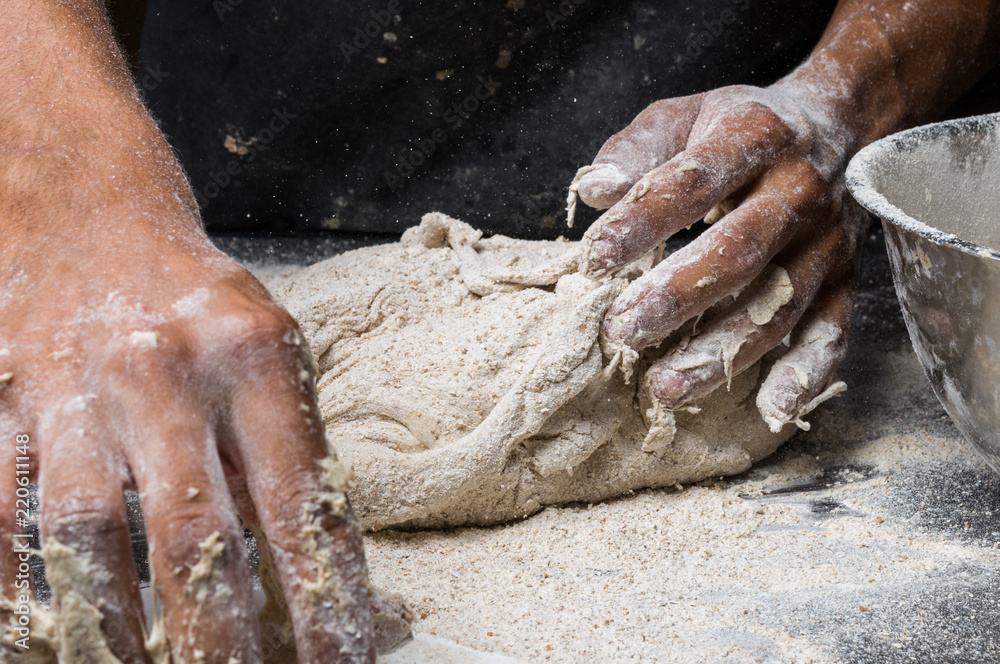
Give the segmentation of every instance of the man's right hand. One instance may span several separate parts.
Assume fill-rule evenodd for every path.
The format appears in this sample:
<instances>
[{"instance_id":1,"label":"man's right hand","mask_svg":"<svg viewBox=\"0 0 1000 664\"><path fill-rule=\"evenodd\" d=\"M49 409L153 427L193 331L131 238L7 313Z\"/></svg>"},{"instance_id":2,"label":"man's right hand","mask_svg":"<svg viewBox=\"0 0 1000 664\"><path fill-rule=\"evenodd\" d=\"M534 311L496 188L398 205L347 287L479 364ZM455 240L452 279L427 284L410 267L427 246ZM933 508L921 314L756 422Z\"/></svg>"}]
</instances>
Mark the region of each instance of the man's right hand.
<instances>
[{"instance_id":1,"label":"man's right hand","mask_svg":"<svg viewBox=\"0 0 1000 664\"><path fill-rule=\"evenodd\" d=\"M146 521L151 565L167 631L159 652L171 651L176 661L224 664L259 662L268 647L258 628L240 516L268 544L291 619L299 662L374 662L370 593L358 524L346 499L347 475L329 448L316 401L312 360L294 321L246 271L215 249L202 230L190 188L164 139L136 94L99 2L37 2L11 0L0 19L6 39L0 65L0 385L0 624L7 626L21 597L11 536L18 532L16 456L29 456L31 477L40 487L42 539L63 661L161 662L144 645L144 616L131 550L123 490L139 491ZM0 658L9 662L21 652L6 632ZM17 442L26 440L26 455L17 451Z\"/></svg>"}]
</instances>

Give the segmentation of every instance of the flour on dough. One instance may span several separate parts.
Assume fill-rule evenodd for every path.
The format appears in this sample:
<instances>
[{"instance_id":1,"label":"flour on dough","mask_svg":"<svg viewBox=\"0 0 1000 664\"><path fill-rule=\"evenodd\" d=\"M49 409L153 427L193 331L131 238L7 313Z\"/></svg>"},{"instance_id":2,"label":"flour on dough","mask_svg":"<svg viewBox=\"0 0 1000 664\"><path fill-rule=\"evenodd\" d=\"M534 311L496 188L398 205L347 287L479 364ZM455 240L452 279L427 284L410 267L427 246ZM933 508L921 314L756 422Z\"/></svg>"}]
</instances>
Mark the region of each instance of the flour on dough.
<instances>
[{"instance_id":1,"label":"flour on dough","mask_svg":"<svg viewBox=\"0 0 1000 664\"><path fill-rule=\"evenodd\" d=\"M485 238L468 224L433 212L395 243L345 253L269 284L279 301L298 319L319 365L318 391L327 434L356 479L351 500L365 528L430 527L496 523L527 515L551 504L599 501L641 488L673 485L738 473L772 452L796 430L791 425L771 433L754 405L761 370L759 364L733 378L729 391L723 388L685 410L666 412L638 381L626 382L619 373L607 371L598 336L605 312L636 271L594 281L580 273L581 246L574 242L517 240L499 236ZM636 376L671 347L668 339L659 350L641 353L635 361Z\"/></svg>"}]
</instances>

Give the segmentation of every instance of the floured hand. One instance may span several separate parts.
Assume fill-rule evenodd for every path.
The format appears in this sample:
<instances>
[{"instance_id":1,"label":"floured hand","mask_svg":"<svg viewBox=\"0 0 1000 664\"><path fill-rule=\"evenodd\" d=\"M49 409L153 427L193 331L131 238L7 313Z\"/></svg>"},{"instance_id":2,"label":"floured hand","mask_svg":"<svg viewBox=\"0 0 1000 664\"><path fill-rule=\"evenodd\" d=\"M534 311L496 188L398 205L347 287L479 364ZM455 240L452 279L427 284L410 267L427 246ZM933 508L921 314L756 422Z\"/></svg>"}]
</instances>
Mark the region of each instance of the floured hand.
<instances>
[{"instance_id":1,"label":"floured hand","mask_svg":"<svg viewBox=\"0 0 1000 664\"><path fill-rule=\"evenodd\" d=\"M622 356L656 344L688 320L699 316L698 334L685 349L670 353L652 366L646 378L665 407L677 408L721 385L784 340L791 344L759 390L758 407L772 428L796 422L819 401L844 387L833 376L845 352L858 266L858 239L867 218L845 192L844 171L851 156L867 143L900 129L932 120L1000 59L1000 4L994 0L841 0L819 44L804 64L770 88L733 86L694 96L656 102L605 144L592 165L582 168L570 188L570 220L577 196L596 208L612 207L587 233L589 273L596 275L622 268L679 230L704 219L711 227L636 282L613 305L602 328L606 344Z\"/></svg>"},{"instance_id":2,"label":"floured hand","mask_svg":"<svg viewBox=\"0 0 1000 664\"><path fill-rule=\"evenodd\" d=\"M856 275L858 238L864 220L843 186L848 144L834 121L808 106L796 91L779 85L771 88L730 87L697 96L655 103L603 147L592 169L577 181L579 196L590 205L612 208L587 232L590 274L600 274L627 265L679 230L704 219L710 226L696 239L632 284L611 308L602 329L607 342L636 350L655 345L691 318L702 316L697 335L686 349L666 355L650 368L646 376L663 405L675 409L719 387L788 337L792 347L767 378L758 400L763 415L775 426L799 419L800 410L829 387L845 349Z\"/></svg>"},{"instance_id":3,"label":"floured hand","mask_svg":"<svg viewBox=\"0 0 1000 664\"><path fill-rule=\"evenodd\" d=\"M53 650L66 662L195 662L209 664L251 664L297 649L299 662L375 662L370 590L357 522L345 497L349 477L328 446L316 400L312 359L294 321L248 273L214 248L201 228L193 196L168 145L142 105L111 38L101 3L58 4L14 1L3 15L5 34L32 34L32 39L11 39L1 60L0 93L13 102L0 109L0 223L5 241L0 246L0 633L0 661L49 661ZM44 612L33 612L30 651L18 648L16 610L28 603L11 537L18 531L16 492L29 479L40 485L42 551L53 596L51 629L42 629ZM131 487L140 493L150 548L150 564L161 614L147 640L123 492ZM258 626L242 526L254 529L275 567L273 617L282 622L281 603L288 608L287 628L262 633ZM15 475L15 454L27 458L25 475Z\"/></svg>"}]
</instances>

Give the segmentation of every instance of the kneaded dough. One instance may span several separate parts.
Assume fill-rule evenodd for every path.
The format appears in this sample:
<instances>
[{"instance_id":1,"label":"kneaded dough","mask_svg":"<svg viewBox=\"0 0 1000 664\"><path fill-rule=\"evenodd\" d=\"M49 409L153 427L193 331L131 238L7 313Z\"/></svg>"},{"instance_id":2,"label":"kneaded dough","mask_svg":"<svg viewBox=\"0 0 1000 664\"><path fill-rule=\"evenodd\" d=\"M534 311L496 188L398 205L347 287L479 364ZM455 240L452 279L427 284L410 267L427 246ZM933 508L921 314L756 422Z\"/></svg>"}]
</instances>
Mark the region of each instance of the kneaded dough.
<instances>
[{"instance_id":1,"label":"kneaded dough","mask_svg":"<svg viewBox=\"0 0 1000 664\"><path fill-rule=\"evenodd\" d=\"M297 318L317 360L319 398L328 437L356 478L351 502L367 530L492 524L522 517L553 504L599 501L642 488L673 485L739 473L769 454L794 433L794 425L772 434L754 405L761 367L752 367L715 392L683 411L665 411L641 380L627 381L604 356L599 339L600 320L629 279L652 266L652 256L630 273L595 281L580 274L581 245L565 241L526 241L497 236L485 239L468 224L433 212L395 243L351 251L269 283L277 299ZM635 359L635 376L680 341L680 336Z\"/></svg>"}]
</instances>

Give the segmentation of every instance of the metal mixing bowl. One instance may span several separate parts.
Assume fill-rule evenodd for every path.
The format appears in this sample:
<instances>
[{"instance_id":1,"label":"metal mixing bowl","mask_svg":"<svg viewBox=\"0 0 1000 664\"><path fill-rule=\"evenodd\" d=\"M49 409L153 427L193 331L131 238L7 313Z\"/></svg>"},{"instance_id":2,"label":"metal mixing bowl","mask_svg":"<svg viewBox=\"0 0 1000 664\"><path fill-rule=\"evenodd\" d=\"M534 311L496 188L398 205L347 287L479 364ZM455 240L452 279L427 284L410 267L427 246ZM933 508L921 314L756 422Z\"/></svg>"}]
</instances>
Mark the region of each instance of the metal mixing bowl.
<instances>
[{"instance_id":1,"label":"metal mixing bowl","mask_svg":"<svg viewBox=\"0 0 1000 664\"><path fill-rule=\"evenodd\" d=\"M990 465L1000 473L1000 251L1000 163L1000 114L944 122L904 131L871 144L856 155L847 169L847 186L859 203L882 219L895 286L913 347L937 396L964 436L983 454Z\"/></svg>"}]
</instances>

